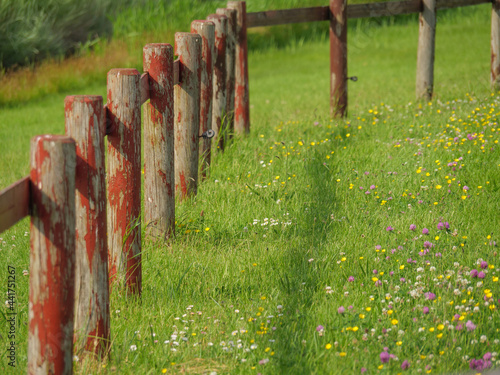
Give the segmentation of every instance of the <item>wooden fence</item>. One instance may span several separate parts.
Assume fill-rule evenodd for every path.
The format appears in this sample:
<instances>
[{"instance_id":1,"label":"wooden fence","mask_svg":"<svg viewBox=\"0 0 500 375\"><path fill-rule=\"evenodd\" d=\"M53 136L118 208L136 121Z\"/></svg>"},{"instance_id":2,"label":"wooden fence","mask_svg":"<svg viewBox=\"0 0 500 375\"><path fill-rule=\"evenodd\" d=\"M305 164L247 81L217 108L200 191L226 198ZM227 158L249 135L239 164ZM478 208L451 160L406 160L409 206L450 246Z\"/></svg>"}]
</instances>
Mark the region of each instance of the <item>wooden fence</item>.
<instances>
[{"instance_id":1,"label":"wooden fence","mask_svg":"<svg viewBox=\"0 0 500 375\"><path fill-rule=\"evenodd\" d=\"M212 145L218 145L222 151L233 134L245 134L250 132L247 51L247 28L310 21L330 21L331 58L331 111L334 116L344 116L347 109L347 18L387 16L420 12L420 27L417 72L417 96L427 98L432 95L436 10L485 3L485 0L416 0L346 6L346 0L331 0L329 6L247 13L245 1L229 1L226 9L219 9L205 20L192 21L191 33L175 33L175 49L169 44L148 44L143 49L143 74L134 69L112 69L107 76L107 103L99 96L70 96L65 99L65 136L43 135L31 139L31 174L0 192L0 233L27 215L31 217L28 373L72 373L73 351L90 351L103 358L110 350L109 287L124 286L129 293L141 295L141 225L145 223L147 236L153 240L169 240L175 233L175 195L183 199L197 193L199 169L201 178L206 177L210 166ZM492 11L492 37L491 82L496 89L499 85L500 61L500 2L494 1ZM141 220L141 141L145 146L144 177L145 218ZM141 140L141 106L144 113L144 140Z\"/></svg>"}]
</instances>

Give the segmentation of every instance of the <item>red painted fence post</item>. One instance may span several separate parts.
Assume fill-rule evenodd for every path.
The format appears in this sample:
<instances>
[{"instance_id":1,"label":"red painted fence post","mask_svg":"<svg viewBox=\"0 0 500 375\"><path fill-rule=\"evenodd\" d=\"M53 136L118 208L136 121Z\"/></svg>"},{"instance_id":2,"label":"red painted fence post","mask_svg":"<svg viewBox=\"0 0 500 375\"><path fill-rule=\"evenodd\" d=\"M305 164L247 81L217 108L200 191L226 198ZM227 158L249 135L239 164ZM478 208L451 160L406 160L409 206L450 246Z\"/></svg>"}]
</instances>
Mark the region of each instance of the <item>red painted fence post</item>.
<instances>
[{"instance_id":1,"label":"red painted fence post","mask_svg":"<svg viewBox=\"0 0 500 375\"><path fill-rule=\"evenodd\" d=\"M347 0L330 0L330 112L333 117L345 117L347 112L347 21Z\"/></svg>"},{"instance_id":2,"label":"red painted fence post","mask_svg":"<svg viewBox=\"0 0 500 375\"><path fill-rule=\"evenodd\" d=\"M234 120L235 98L235 70L236 48L237 13L235 9L220 8L216 10L216 14L227 16L226 51L226 107L225 120L220 133L219 138L221 141L218 146L223 150L225 144L232 136L234 132Z\"/></svg>"},{"instance_id":3,"label":"red painted fence post","mask_svg":"<svg viewBox=\"0 0 500 375\"><path fill-rule=\"evenodd\" d=\"M175 86L174 93L175 119L174 125L175 141L175 179L176 193L183 199L197 193L198 175L199 124L200 106L200 83L202 39L198 34L179 32L175 34L175 54L179 56L179 84Z\"/></svg>"},{"instance_id":4,"label":"red painted fence post","mask_svg":"<svg viewBox=\"0 0 500 375\"><path fill-rule=\"evenodd\" d=\"M104 148L105 124L105 113L103 107L103 100L101 96L68 96L65 100L65 120L66 134L75 140L77 157L75 182L76 194L75 198L76 210L75 289L75 312L74 323L76 351L85 350L92 352L103 358L109 351L110 343L110 322L108 268L108 253L106 217L105 152Z\"/></svg>"},{"instance_id":5,"label":"red painted fence post","mask_svg":"<svg viewBox=\"0 0 500 375\"><path fill-rule=\"evenodd\" d=\"M28 360L28 374L72 374L73 364L74 273L75 265L75 178L76 156L74 140L66 136L43 135L35 137L31 140L31 220L30 231L31 235L30 268Z\"/></svg>"},{"instance_id":6,"label":"red painted fence post","mask_svg":"<svg viewBox=\"0 0 500 375\"><path fill-rule=\"evenodd\" d=\"M491 29L491 83L492 89L496 91L500 90L500 0L493 0L492 8Z\"/></svg>"},{"instance_id":7,"label":"red painted fence post","mask_svg":"<svg viewBox=\"0 0 500 375\"><path fill-rule=\"evenodd\" d=\"M152 237L166 240L175 234L175 185L174 162L174 105L173 94L174 86L173 47L169 44L147 44L143 50L143 61L144 71L149 74L150 102L144 104L144 157L145 219L148 235Z\"/></svg>"},{"instance_id":8,"label":"red painted fence post","mask_svg":"<svg viewBox=\"0 0 500 375\"><path fill-rule=\"evenodd\" d=\"M109 262L110 282L117 280L120 284L125 283L129 292L140 295L141 289L141 224L140 220L141 204L141 114L140 73L135 69L113 69L108 72L107 81L107 119L109 130L108 139L107 170L108 204L107 211Z\"/></svg>"},{"instance_id":9,"label":"red painted fence post","mask_svg":"<svg viewBox=\"0 0 500 375\"><path fill-rule=\"evenodd\" d=\"M235 105L234 128L236 134L246 134L250 132L249 100L248 58L247 39L246 10L246 1L229 1L227 7L230 9L237 9L236 49L235 80Z\"/></svg>"},{"instance_id":10,"label":"red painted fence post","mask_svg":"<svg viewBox=\"0 0 500 375\"><path fill-rule=\"evenodd\" d=\"M218 145L220 149L224 149L224 137L219 136L224 133L223 125L227 110L226 87L226 47L227 21L227 17L223 15L212 14L207 17L207 20L212 21L215 26L214 64L213 73L213 91L212 114L212 128L215 132L214 139L218 141Z\"/></svg>"},{"instance_id":11,"label":"red painted fence post","mask_svg":"<svg viewBox=\"0 0 500 375\"><path fill-rule=\"evenodd\" d=\"M191 32L200 35L202 39L202 53L201 64L200 87L200 118L199 133L200 137L207 132L212 129L212 109L213 87L214 48L215 36L215 27L214 22L202 20L196 20L191 23ZM203 137L200 140L199 150L201 167L201 174L202 178L206 178L210 166L211 158L211 138Z\"/></svg>"}]
</instances>

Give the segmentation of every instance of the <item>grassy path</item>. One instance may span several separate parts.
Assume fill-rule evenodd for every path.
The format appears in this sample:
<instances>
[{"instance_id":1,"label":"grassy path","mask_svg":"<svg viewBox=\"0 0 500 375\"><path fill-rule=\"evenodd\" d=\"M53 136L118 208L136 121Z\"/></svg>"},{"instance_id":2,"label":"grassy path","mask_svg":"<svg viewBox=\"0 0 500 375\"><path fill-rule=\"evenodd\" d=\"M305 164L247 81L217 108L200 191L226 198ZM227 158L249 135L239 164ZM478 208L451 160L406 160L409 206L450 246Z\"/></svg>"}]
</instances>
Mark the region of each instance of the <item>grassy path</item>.
<instances>
[{"instance_id":1,"label":"grassy path","mask_svg":"<svg viewBox=\"0 0 500 375\"><path fill-rule=\"evenodd\" d=\"M196 198L177 207L177 240L169 247L147 243L144 248L144 293L141 301L132 301L115 288L111 300L113 347L111 361L96 364L80 355L75 367L78 373L222 373L264 374L351 373L439 373L471 367L497 365L500 349L499 216L500 160L498 123L500 96L488 92L489 30L488 22L479 16L469 22L452 19L440 25L437 43L436 99L429 103L413 103L417 25L362 29L352 33L349 72L360 80L350 86L350 115L345 121L328 120L328 47L325 41L250 56L252 135L238 140L214 161L211 174ZM25 173L27 146L32 132L63 132L63 95L31 105L29 117L25 107L3 110L0 116L2 147L12 160L9 180ZM0 262L4 268L13 263L18 271L19 338L26 338L28 277L21 272L28 269L26 221L0 237ZM19 369L25 369L25 348L19 347ZM103 87L97 86L84 91L89 94L103 93ZM12 134L16 124L24 124L20 135ZM27 127L38 119L40 127Z\"/></svg>"}]
</instances>

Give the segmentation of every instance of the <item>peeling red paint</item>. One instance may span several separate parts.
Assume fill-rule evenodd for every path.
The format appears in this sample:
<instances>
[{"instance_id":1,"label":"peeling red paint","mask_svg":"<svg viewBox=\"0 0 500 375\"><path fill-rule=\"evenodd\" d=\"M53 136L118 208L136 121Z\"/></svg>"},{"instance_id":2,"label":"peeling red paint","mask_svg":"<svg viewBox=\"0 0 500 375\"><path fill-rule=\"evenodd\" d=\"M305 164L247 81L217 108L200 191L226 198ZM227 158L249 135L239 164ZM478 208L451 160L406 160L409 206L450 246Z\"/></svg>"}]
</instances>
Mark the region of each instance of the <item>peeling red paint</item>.
<instances>
[{"instance_id":1,"label":"peeling red paint","mask_svg":"<svg viewBox=\"0 0 500 375\"><path fill-rule=\"evenodd\" d=\"M125 278L125 282L128 287L133 287L134 291L140 294L141 286L140 271L133 272L130 278L128 267L140 267L141 238L140 233L141 189L141 170L140 159L141 131L140 112L141 108L140 97L140 73L134 69L113 69L108 74L108 109L115 131L108 135L108 166L107 170L108 202L108 238L110 273L110 278L117 278L121 281Z\"/></svg>"},{"instance_id":2,"label":"peeling red paint","mask_svg":"<svg viewBox=\"0 0 500 375\"><path fill-rule=\"evenodd\" d=\"M72 360L74 281L73 277L74 263L75 235L74 189L76 156L75 143L71 138L64 136L40 136L33 138L31 145L31 214L30 289L28 354L28 373L37 373L44 367L51 373L60 374L72 372Z\"/></svg>"}]
</instances>

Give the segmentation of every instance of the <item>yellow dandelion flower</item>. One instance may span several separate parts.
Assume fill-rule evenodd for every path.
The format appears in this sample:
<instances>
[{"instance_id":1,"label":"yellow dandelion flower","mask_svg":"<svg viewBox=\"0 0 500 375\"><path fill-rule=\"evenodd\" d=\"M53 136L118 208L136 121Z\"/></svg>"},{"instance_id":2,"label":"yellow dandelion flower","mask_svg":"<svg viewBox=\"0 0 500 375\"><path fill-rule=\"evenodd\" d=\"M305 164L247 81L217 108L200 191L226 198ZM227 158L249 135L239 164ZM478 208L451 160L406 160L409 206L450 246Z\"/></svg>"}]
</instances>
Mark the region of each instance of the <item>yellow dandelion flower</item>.
<instances>
[{"instance_id":1,"label":"yellow dandelion flower","mask_svg":"<svg viewBox=\"0 0 500 375\"><path fill-rule=\"evenodd\" d=\"M332 346L329 342L325 347L328 351L330 348L331 350Z\"/></svg>"},{"instance_id":2,"label":"yellow dandelion flower","mask_svg":"<svg viewBox=\"0 0 500 375\"><path fill-rule=\"evenodd\" d=\"M398 324L398 320L396 319L392 319L391 322L392 325L397 325Z\"/></svg>"},{"instance_id":3,"label":"yellow dandelion flower","mask_svg":"<svg viewBox=\"0 0 500 375\"><path fill-rule=\"evenodd\" d=\"M348 354L345 352L341 352L340 351L339 356L344 357Z\"/></svg>"}]
</instances>

